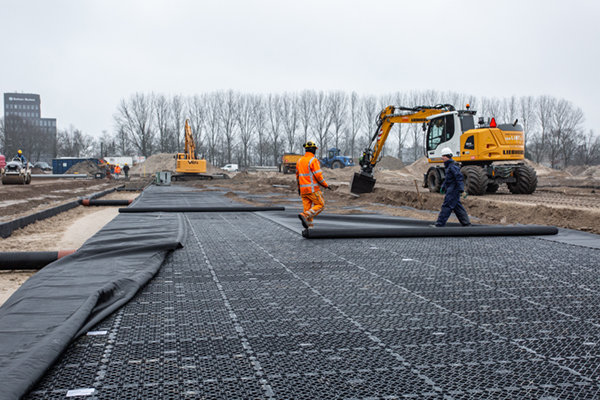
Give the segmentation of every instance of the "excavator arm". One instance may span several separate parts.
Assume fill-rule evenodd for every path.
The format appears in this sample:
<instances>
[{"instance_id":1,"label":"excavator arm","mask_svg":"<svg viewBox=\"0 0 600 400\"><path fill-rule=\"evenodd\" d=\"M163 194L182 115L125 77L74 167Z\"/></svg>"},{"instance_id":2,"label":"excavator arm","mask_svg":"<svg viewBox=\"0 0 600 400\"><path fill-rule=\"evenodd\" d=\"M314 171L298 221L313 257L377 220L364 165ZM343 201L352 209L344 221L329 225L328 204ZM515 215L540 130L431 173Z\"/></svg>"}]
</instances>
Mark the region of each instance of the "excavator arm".
<instances>
[{"instance_id":1,"label":"excavator arm","mask_svg":"<svg viewBox=\"0 0 600 400\"><path fill-rule=\"evenodd\" d=\"M410 108L403 107L389 106L383 109L379 114L376 125L376 129L371 139L369 144L365 150L360 161L361 169L361 173L355 173L352 179L350 187L351 193L359 194L372 192L376 180L373 176L373 172L393 125L399 123L422 123L427 122L427 117L449 111L455 111L454 106L447 104L440 104L433 106L422 106Z\"/></svg>"},{"instance_id":2,"label":"excavator arm","mask_svg":"<svg viewBox=\"0 0 600 400\"><path fill-rule=\"evenodd\" d=\"M195 160L196 158L195 148L195 144L192 133L191 128L189 125L188 121L186 118L185 131L185 148L184 150L186 157L187 160Z\"/></svg>"}]
</instances>

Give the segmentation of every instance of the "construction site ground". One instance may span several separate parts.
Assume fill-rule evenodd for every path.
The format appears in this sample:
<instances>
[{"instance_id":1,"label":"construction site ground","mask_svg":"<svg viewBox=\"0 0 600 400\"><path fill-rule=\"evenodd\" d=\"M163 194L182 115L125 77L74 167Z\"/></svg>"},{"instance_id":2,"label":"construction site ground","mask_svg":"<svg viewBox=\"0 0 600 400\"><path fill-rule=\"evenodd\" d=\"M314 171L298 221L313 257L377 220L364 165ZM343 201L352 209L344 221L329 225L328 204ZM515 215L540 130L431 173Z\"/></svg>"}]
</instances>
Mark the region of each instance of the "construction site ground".
<instances>
[{"instance_id":1,"label":"construction site ground","mask_svg":"<svg viewBox=\"0 0 600 400\"><path fill-rule=\"evenodd\" d=\"M512 195L504 184L497 193L468 197L463 203L474 223L486 224L529 224L550 225L600 234L600 177L591 175L575 176L530 163L538 173L538 189L531 195ZM434 221L444 196L422 188L422 175L430 165L423 159L405 167L399 160L388 157L382 165L397 169L381 169L376 171L377 184L374 193L357 196L349 194L349 183L353 173L359 171L359 166L336 170L324 169L324 178L336 189L324 192L327 212L343 214L358 213L376 213ZM31 185L0 185L0 223L37 212L97 192L122 185L132 188L142 188L150 182L154 171L163 169L172 160L172 155L157 155L148 160L157 159L156 163L148 166L145 176L135 174L127 180L64 180L33 180ZM17 231L9 238L0 240L1 251L45 251L77 248L117 214L117 207L79 207ZM229 198L242 203L254 205L300 205L294 175L275 172L242 172L229 174L231 179L182 183L204 189L219 188L230 190ZM0 272L0 305L32 272ZM138 192L116 192L102 198L107 199L134 199ZM211 166L211 173L220 171Z\"/></svg>"},{"instance_id":2,"label":"construction site ground","mask_svg":"<svg viewBox=\"0 0 600 400\"><path fill-rule=\"evenodd\" d=\"M224 308L217 312L244 314L245 319L224 325L215 320L206 329L215 331L189 343L197 354L199 344L216 350L195 360L195 364L219 359L225 369L220 376L231 376L225 393L222 384L205 379L200 388L189 386L187 397L194 398L202 392L208 398L224 397L239 398L274 398L272 390L283 390L294 398L317 398L319 393L327 393L331 398L336 397L329 387L346 387L347 393L343 397L361 398L372 392L366 389L373 374L387 377L379 382L378 393L392 393L395 385L407 385L406 395L435 397L441 395L462 398L481 394L481 387L507 386L494 393L496 399L520 393L522 398L536 398L542 395L561 397L565 389L568 398L592 398L598 394L596 372L581 369L582 380L569 377L568 370L586 357L593 361L597 356L588 352L599 339L597 334L586 329L576 332L569 329L554 332L554 326L589 322L592 330L597 322L589 306L596 303L595 291L599 283L591 265L598 259L597 251L565 247L560 249L577 250L550 268L561 277L560 284L545 276L550 272L536 267L527 273L534 274L522 281L524 271L520 266L529 256L543 264L543 260L561 257L556 246L531 239L501 239L506 258L500 257L486 239L455 239L456 253L436 255L433 261L427 253L427 245L434 240L416 239L406 241L398 248L398 240L348 241L349 247L336 240L317 245L320 256L304 260L290 254L308 254L316 248L309 243L280 241L287 234L277 229L264 232L258 220L226 216L217 220L188 216L195 238L189 238L186 253L172 256L157 277L156 285L172 280L191 279L194 271L174 268L186 260L204 257L208 263L200 280L193 283L216 282L217 286L205 293L225 299ZM537 191L531 195L511 195L505 187L495 194L469 197L463 202L474 223L487 224L530 224L551 225L600 234L600 179L594 176L574 177L563 172L539 168L538 173L539 182ZM433 221L437 216L444 196L421 187L423 170L428 164L418 163L399 169L376 171L377 184L374 193L357 196L349 194L348 185L357 167L338 170L324 170L324 177L335 190L324 192L327 212L342 214L378 213ZM1 251L61 250L79 247L90 237L118 214L118 207L79 207L29 226L0 241ZM128 181L86 180L33 182L30 186L0 186L0 223L41 209L119 185L141 188L148 183L148 179L135 176ZM229 174L231 179L176 184L195 188L202 192L215 191L236 202L254 205L284 205L297 208L301 207L294 176L271 172ZM488 309L455 308L434 287L416 290L400 284L395 272L386 270L374 253L377 248L383 248L388 256L417 263L414 270L408 265L409 275L426 283L435 276L444 280L444 285L463 285L455 279L471 282L457 294L466 296L478 293L474 302L495 303ZM74 368L77 362L69 358L78 348L82 350L106 349L100 338L76 343L54 369L53 375L37 387L39 398L49 398L48 393L64 394L56 368ZM133 309L124 309L107 320L99 329L123 325L130 334L135 327L129 319L135 319L140 307L146 312L159 303L148 299L159 296L155 286L151 285L132 302ZM413 328L429 338L423 342L373 346L371 336L389 341L395 327L388 322L405 318L415 322ZM544 389L543 380L530 379L531 392L522 392L528 380L524 378L520 389L510 388L512 374L528 374L528 368L542 360L551 360L556 369L543 366L560 384ZM231 268L241 262L251 265L266 257L271 273L282 274L280 283L271 294L256 286L268 276L260 267L257 271L244 270L237 274ZM0 272L0 304L34 272L30 271ZM508 340L526 354L530 352L533 358L489 355L487 363L481 363L489 348ZM125 396L129 384L133 390L140 375L128 375L106 384L108 399L112 394ZM507 265L506 271L486 271L492 280L471 281L470 274L481 268L487 268L484 259L493 255L496 265ZM355 296L380 285L383 308L374 314L362 306L377 304ZM478 354L484 357L467 356L461 361L469 371L455 372L445 356L446 350ZM163 372L155 372L161 376L160 385L144 387L145 395L165 396L177 379L162 376ZM255 387L243 384L245 377L236 372L246 364L256 372L266 369L264 381L258 379ZM561 298L583 284L589 288L557 315L541 314L563 307ZM131 352L140 340L153 342L153 337L138 332L139 339L120 339L118 352ZM344 332L357 340L356 347L346 350L335 342L335 336L326 336L332 332ZM260 312L301 313L290 318L281 316L254 323L249 315ZM246 343L251 343L264 354L269 354L268 364L257 364L260 357L242 355ZM325 355L331 365L344 361L347 372L340 366L332 367L329 376L324 365L316 372L311 363L320 363L317 353ZM559 349L566 344L563 335L587 352L570 355ZM394 380L397 372L405 369L423 382L398 382ZM474 336L443 338L460 325L467 326ZM542 336L553 341L539 344L553 350L545 353L542 347L533 351L521 341L539 341ZM505 315L507 319L489 325L484 314L476 314L487 310ZM167 324L164 332L150 326L156 335L180 335L188 328L172 328ZM398 301L415 305L406 313L398 315L389 310ZM103 199L134 199L140 192L114 192ZM283 275L299 282L308 292L289 292L293 287L284 282ZM293 294L305 299L307 308L295 308L287 302ZM321 315L321 309L311 304L324 298L334 314ZM444 255L452 258L452 264L466 265L465 269L440 268ZM239 344L227 329L238 329L239 324L247 333ZM441 370L448 379L434 384L428 380L428 373L435 375ZM295 326L301 336L296 338L280 330L286 324ZM303 331L303 326L309 327L315 319L327 324L316 331ZM583 274L586 282L569 282L565 274ZM143 354L131 356L134 364L151 362ZM251 238L248 249L233 250L233 243L239 244ZM272 348L268 341L269 335L276 335L281 344ZM352 365L354 361L369 366L362 372L353 370ZM443 361L427 358L431 351L433 345ZM372 365L369 360L390 358L387 365ZM148 379L153 377L154 366L147 364L146 374ZM313 384L305 394L296 391L299 386ZM171 364L166 354L160 361L161 368ZM513 338L509 332L516 326L523 331ZM520 255L516 248L525 244L530 250ZM528 326L531 312L540 324ZM502 276L514 283L505 287L500 282ZM503 295L484 296L490 288ZM306 270L306 262L317 267L317 272ZM171 322L172 310L161 317ZM210 298L196 300L202 308ZM341 300L343 296L357 297L350 302ZM544 304L552 298L558 301L557 305ZM327 264L325 253L332 257L332 265ZM241 283L246 278L250 280L248 289ZM445 315L458 320L443 322ZM234 238L229 241L229 228L233 229ZM368 266L374 260L379 267L373 269ZM383 301L390 296L399 296L397 300ZM408 354L413 362L402 358L401 354ZM288 341L299 349L286 348ZM569 266L568 271L558 270L560 266ZM181 352L184 343L172 351ZM368 246L361 250L351 244ZM318 284L317 279L333 280ZM379 314L386 315L385 321L378 318ZM511 321L511 312L519 317ZM460 256L457 249L468 251ZM425 267L431 272L417 272ZM446 386L445 391L436 390L440 386ZM481 330L489 332L479 338ZM415 299L399 299L407 295ZM558 370L568 374L560 377ZM269 279L262 283L270 287ZM185 306L176 302L170 306ZM206 364L204 372L212 369ZM375 258L366 255L370 250ZM212 249L203 243L215 245ZM349 284L357 279L355 287ZM321 377L313 381L312 375ZM523 302L516 305L511 300Z\"/></svg>"}]
</instances>

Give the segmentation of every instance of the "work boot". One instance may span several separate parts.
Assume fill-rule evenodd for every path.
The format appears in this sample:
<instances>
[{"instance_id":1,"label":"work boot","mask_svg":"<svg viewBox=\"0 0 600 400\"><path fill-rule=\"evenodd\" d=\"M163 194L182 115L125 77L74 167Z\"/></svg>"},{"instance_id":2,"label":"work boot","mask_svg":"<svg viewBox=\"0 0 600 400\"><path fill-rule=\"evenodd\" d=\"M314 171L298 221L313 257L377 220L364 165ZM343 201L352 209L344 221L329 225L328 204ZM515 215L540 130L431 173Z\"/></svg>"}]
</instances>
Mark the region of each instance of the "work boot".
<instances>
[{"instance_id":1,"label":"work boot","mask_svg":"<svg viewBox=\"0 0 600 400\"><path fill-rule=\"evenodd\" d=\"M309 228L309 223L307 217L303 214L305 213L300 213L298 216L298 217L301 221L304 228L307 229Z\"/></svg>"}]
</instances>

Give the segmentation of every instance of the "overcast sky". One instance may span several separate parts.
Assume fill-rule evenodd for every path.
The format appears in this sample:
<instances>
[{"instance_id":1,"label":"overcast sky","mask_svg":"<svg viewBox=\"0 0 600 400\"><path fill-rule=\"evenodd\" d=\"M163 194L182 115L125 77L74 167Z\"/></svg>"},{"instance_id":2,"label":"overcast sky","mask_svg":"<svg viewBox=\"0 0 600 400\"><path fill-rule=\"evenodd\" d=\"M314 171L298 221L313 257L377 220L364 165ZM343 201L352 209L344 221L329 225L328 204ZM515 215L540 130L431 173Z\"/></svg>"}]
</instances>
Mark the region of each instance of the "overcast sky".
<instances>
[{"instance_id":1,"label":"overcast sky","mask_svg":"<svg viewBox=\"0 0 600 400\"><path fill-rule=\"evenodd\" d=\"M119 100L137 92L158 92L187 95L228 89L248 93L279 93L305 90L340 90L374 95L415 90L453 91L477 96L502 97L545 94L569 100L585 112L585 127L599 133L600 90L598 76L600 72L600 0L440 1L387 1L347 0L285 1L221 0L119 1L0 0L0 91L41 94L42 117L56 117L59 129L73 125L88 134L99 136L103 129L113 133L113 117Z\"/></svg>"}]
</instances>

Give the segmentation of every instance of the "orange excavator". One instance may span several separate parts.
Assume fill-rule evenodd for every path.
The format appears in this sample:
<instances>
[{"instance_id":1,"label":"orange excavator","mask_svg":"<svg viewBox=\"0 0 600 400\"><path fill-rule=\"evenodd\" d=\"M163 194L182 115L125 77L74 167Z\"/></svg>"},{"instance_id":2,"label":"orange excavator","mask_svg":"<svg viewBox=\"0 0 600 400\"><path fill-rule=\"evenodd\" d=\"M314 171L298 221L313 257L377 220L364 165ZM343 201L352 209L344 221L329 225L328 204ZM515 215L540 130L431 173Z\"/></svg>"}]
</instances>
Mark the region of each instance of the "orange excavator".
<instances>
[{"instance_id":1,"label":"orange excavator","mask_svg":"<svg viewBox=\"0 0 600 400\"><path fill-rule=\"evenodd\" d=\"M423 106L411 108L390 106L381 111L378 117L376 130L360 161L361 172L355 173L350 184L351 194L372 193L376 180L373 175L374 168L393 125L397 123L422 123L425 136L425 151L429 163L433 164L423 176L423 186L433 192L439 192L445 177L441 154L442 149L448 148L452 151L454 160L459 163L464 177L465 191L471 195L479 195L496 192L501 184L506 183L510 192L514 194L531 194L537 189L537 176L535 170L521 162L524 158L524 145L525 141L523 129L516 119L513 123L497 124L494 118L490 118L486 123L482 117L475 123L476 111L470 110L468 104L465 110L456 110L451 104L442 104L430 107Z\"/></svg>"},{"instance_id":2,"label":"orange excavator","mask_svg":"<svg viewBox=\"0 0 600 400\"><path fill-rule=\"evenodd\" d=\"M173 181L196 180L213 180L213 175L206 175L206 160L197 158L195 144L191 129L189 125L189 120L186 120L185 129L185 147L183 153L178 153L176 157L176 174L173 174L171 178Z\"/></svg>"}]
</instances>

